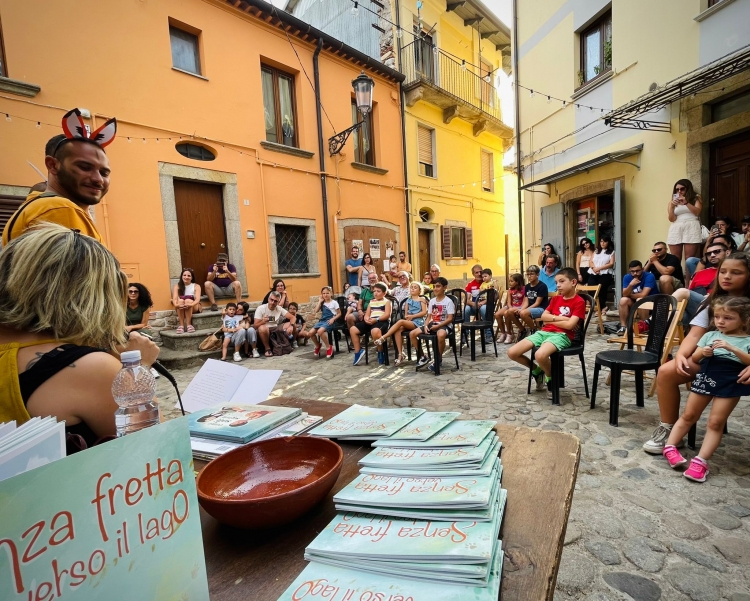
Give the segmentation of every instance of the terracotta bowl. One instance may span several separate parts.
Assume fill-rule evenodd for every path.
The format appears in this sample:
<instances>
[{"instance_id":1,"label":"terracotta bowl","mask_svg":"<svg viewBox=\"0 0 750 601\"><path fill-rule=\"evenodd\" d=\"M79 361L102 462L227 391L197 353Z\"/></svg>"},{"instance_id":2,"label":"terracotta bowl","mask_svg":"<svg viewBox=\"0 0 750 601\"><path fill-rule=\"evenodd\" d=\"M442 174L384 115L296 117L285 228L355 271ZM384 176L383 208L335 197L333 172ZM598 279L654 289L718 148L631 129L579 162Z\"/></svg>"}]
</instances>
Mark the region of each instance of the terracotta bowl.
<instances>
[{"instance_id":1,"label":"terracotta bowl","mask_svg":"<svg viewBox=\"0 0 750 601\"><path fill-rule=\"evenodd\" d=\"M200 504L206 512L223 524L246 529L270 528L290 522L304 514L326 497L338 478L342 466L343 452L337 444L327 439L304 436L272 439L249 444L231 451L213 460L202 470L197 479L197 490Z\"/></svg>"}]
</instances>

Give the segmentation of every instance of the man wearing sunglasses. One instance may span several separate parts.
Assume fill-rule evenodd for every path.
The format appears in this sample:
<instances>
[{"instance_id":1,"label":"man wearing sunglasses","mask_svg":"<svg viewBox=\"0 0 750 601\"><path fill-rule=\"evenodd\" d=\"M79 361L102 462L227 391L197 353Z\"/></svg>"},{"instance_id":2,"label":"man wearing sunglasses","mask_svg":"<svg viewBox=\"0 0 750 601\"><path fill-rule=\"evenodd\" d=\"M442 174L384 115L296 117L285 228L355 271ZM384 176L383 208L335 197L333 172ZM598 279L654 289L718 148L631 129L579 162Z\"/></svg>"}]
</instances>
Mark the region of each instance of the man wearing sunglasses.
<instances>
[{"instance_id":1,"label":"man wearing sunglasses","mask_svg":"<svg viewBox=\"0 0 750 601\"><path fill-rule=\"evenodd\" d=\"M622 295L619 306L620 327L618 330L618 335L624 335L627 329L626 326L631 307L640 299L650 295L652 290L656 289L656 282L654 276L649 272L644 272L643 266L641 262L637 260L632 260L629 265L629 273L623 277L623 282Z\"/></svg>"},{"instance_id":2,"label":"man wearing sunglasses","mask_svg":"<svg viewBox=\"0 0 750 601\"><path fill-rule=\"evenodd\" d=\"M703 261L707 268L696 272L691 281L688 289L677 290L673 295L678 301L687 299L688 303L683 318L683 324L687 325L697 313L699 307L706 295L710 293L714 285L719 266L724 259L731 253L731 249L721 242L717 241L707 248Z\"/></svg>"},{"instance_id":3,"label":"man wearing sunglasses","mask_svg":"<svg viewBox=\"0 0 750 601\"><path fill-rule=\"evenodd\" d=\"M678 289L683 288L684 276L680 259L677 257L667 252L667 244L661 241L654 244L652 250L652 254L644 267L644 271L650 272L655 278L658 292L665 294L671 294Z\"/></svg>"}]
</instances>

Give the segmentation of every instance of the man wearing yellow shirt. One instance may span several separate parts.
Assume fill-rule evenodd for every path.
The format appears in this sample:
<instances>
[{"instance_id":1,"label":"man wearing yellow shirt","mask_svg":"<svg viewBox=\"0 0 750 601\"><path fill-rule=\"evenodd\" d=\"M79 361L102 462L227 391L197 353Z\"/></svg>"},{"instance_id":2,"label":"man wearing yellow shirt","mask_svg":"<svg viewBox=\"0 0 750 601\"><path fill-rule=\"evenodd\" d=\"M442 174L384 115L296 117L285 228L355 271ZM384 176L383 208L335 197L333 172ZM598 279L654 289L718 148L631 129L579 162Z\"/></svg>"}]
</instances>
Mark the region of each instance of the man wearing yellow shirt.
<instances>
[{"instance_id":1,"label":"man wearing yellow shirt","mask_svg":"<svg viewBox=\"0 0 750 601\"><path fill-rule=\"evenodd\" d=\"M6 224L2 237L3 246L35 225L45 222L53 222L71 229L77 229L83 234L102 242L102 238L88 212L89 207L98 204L108 191L110 178L110 168L107 156L102 148L94 141L83 138L69 138L64 135L57 135L47 143L45 162L48 172L47 188L42 192L32 192Z\"/></svg>"}]
</instances>

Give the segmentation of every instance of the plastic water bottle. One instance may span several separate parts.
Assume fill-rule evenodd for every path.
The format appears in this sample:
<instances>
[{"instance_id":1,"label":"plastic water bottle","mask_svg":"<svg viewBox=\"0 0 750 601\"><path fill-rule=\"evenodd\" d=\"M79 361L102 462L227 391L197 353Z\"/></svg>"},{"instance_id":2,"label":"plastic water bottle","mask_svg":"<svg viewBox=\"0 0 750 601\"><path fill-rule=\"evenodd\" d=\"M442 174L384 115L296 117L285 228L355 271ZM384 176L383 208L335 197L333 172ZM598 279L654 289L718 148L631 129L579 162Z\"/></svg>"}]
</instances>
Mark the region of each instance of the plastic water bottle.
<instances>
[{"instance_id":1,"label":"plastic water bottle","mask_svg":"<svg viewBox=\"0 0 750 601\"><path fill-rule=\"evenodd\" d=\"M156 382L149 369L141 365L141 352L136 350L121 353L122 368L115 378L112 388L113 396L118 405L115 417L117 436L120 437L159 423L159 410L155 400Z\"/></svg>"}]
</instances>

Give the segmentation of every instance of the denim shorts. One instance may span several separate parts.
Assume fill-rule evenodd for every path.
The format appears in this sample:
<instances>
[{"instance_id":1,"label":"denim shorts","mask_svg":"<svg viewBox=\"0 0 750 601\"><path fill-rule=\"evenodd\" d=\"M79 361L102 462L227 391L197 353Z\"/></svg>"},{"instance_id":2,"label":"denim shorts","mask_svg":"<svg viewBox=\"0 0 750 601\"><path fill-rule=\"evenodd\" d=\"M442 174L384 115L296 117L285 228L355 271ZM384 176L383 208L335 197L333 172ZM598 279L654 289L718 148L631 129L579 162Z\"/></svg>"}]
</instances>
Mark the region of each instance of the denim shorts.
<instances>
[{"instance_id":1,"label":"denim shorts","mask_svg":"<svg viewBox=\"0 0 750 601\"><path fill-rule=\"evenodd\" d=\"M529 309L530 314L533 319L539 319L542 315L545 309L540 307L535 307Z\"/></svg>"}]
</instances>

